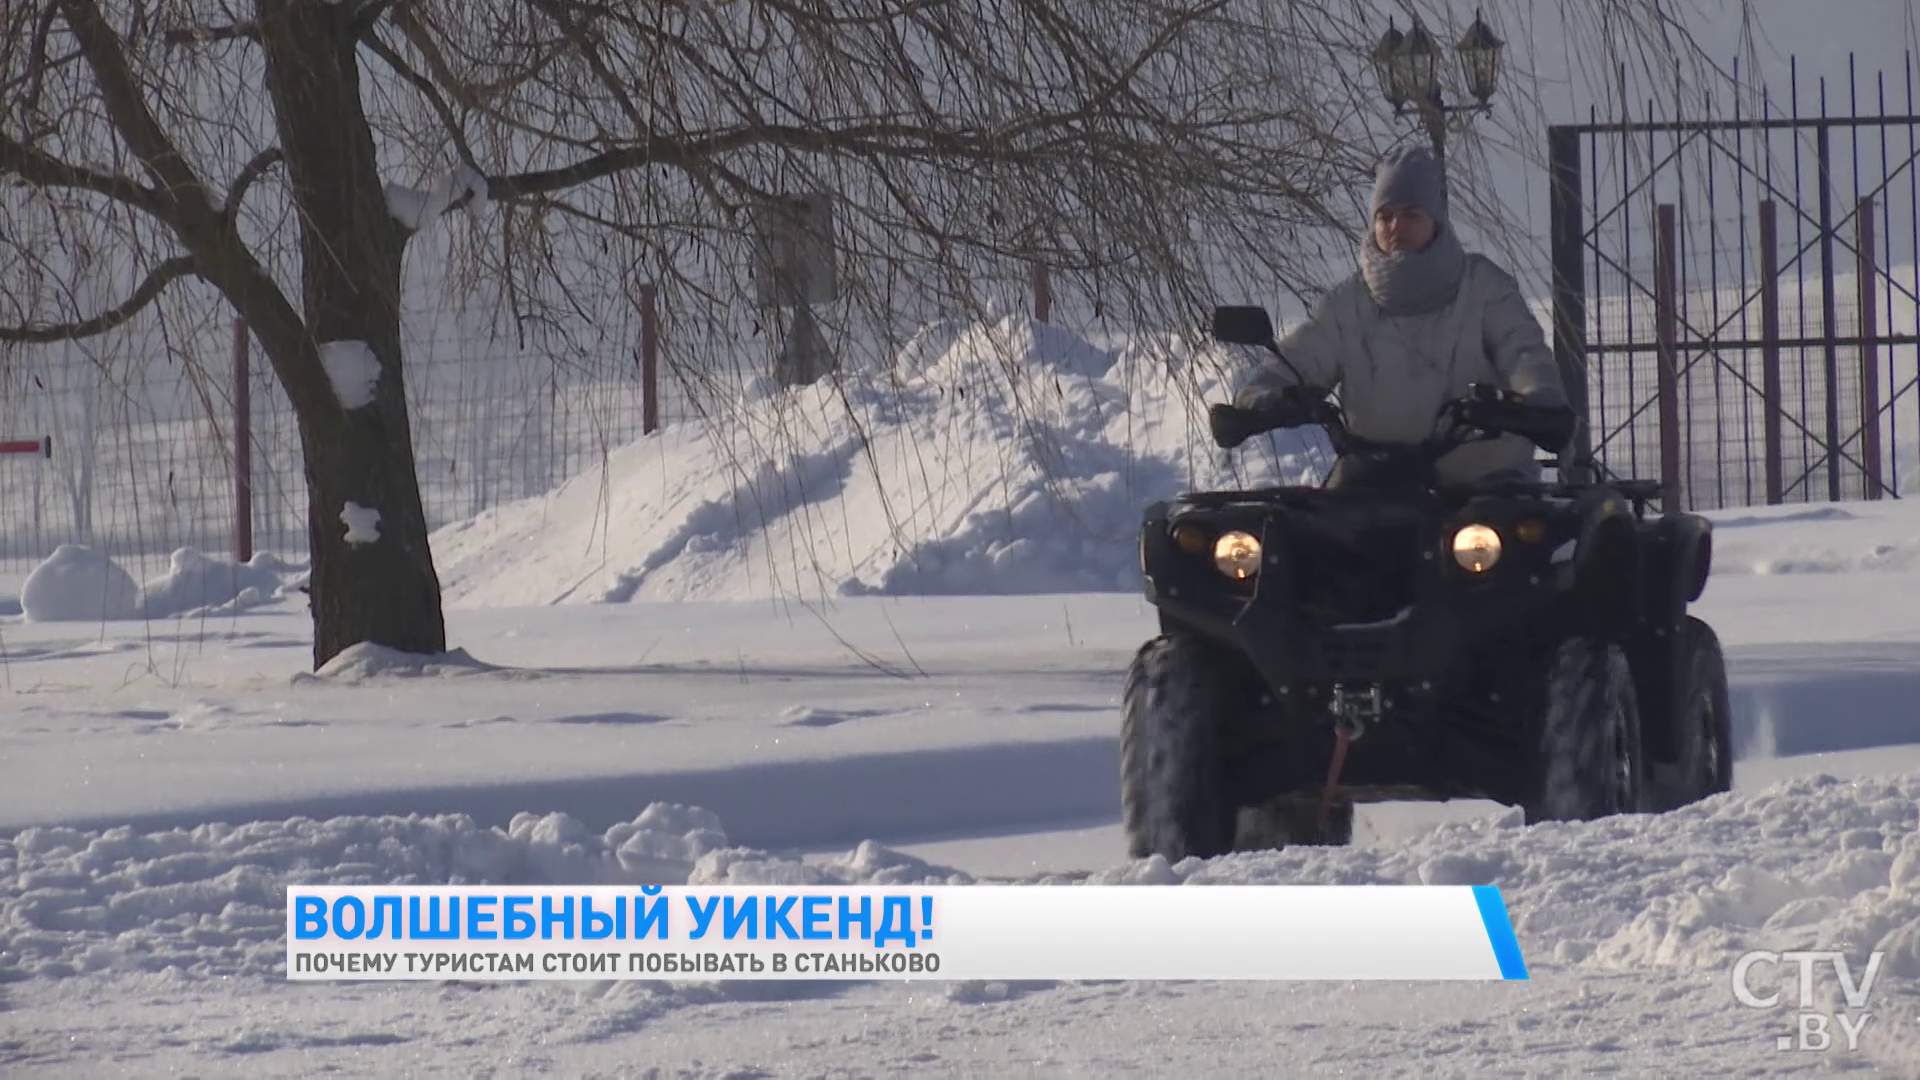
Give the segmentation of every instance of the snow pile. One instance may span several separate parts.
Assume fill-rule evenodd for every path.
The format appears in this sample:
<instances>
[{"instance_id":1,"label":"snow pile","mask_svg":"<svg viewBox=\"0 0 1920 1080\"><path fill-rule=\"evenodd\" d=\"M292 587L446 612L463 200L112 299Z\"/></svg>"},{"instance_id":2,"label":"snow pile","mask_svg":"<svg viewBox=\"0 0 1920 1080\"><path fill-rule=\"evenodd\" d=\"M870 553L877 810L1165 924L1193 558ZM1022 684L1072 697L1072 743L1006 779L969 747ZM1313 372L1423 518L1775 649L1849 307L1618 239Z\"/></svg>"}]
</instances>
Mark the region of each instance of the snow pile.
<instances>
[{"instance_id":1,"label":"snow pile","mask_svg":"<svg viewBox=\"0 0 1920 1080\"><path fill-rule=\"evenodd\" d=\"M233 826L219 823L144 835L125 828L93 833L57 827L26 829L0 845L0 975L59 976L100 969L275 974L284 969L285 889L293 884L677 884L686 882L696 860L727 845L719 821L702 809L654 803L630 823L618 824L596 837L565 815L517 815L507 830L480 827L464 816L300 819Z\"/></svg>"},{"instance_id":2,"label":"snow pile","mask_svg":"<svg viewBox=\"0 0 1920 1080\"><path fill-rule=\"evenodd\" d=\"M129 573L110 559L83 545L63 544L29 573L21 589L21 607L27 619L35 622L115 620L137 618L140 607L139 589Z\"/></svg>"},{"instance_id":3,"label":"snow pile","mask_svg":"<svg viewBox=\"0 0 1920 1080\"><path fill-rule=\"evenodd\" d=\"M716 850L703 856L693 867L685 883L689 885L722 887L768 885L855 885L888 886L973 884L973 878L956 870L936 866L871 841L864 841L851 853L822 860L806 861L749 849L733 848Z\"/></svg>"},{"instance_id":4,"label":"snow pile","mask_svg":"<svg viewBox=\"0 0 1920 1080\"><path fill-rule=\"evenodd\" d=\"M245 564L209 557L189 547L174 551L167 573L147 583L142 593L140 612L151 619L198 614L222 614L271 603L286 596L304 576L304 568L267 553L257 553Z\"/></svg>"},{"instance_id":5,"label":"snow pile","mask_svg":"<svg viewBox=\"0 0 1920 1080\"><path fill-rule=\"evenodd\" d=\"M361 642L344 649L313 674L295 673L294 682L320 680L346 684L356 684L384 677L439 677L499 670L474 659L463 648L436 655L410 653L369 642Z\"/></svg>"},{"instance_id":6,"label":"snow pile","mask_svg":"<svg viewBox=\"0 0 1920 1080\"><path fill-rule=\"evenodd\" d=\"M1401 849L1311 849L1168 865L1152 859L1090 879L1095 883L1496 884L1502 888L1530 966L1624 971L1662 966L1724 972L1746 950L1839 949L1863 957L1870 950L1889 950L1886 972L1905 979L1920 971L1920 775L1841 781L1815 774L1749 794L1722 795L1671 813L1521 827L1517 811L1500 818L1444 825Z\"/></svg>"},{"instance_id":7,"label":"snow pile","mask_svg":"<svg viewBox=\"0 0 1920 1080\"><path fill-rule=\"evenodd\" d=\"M1057 327L1011 318L995 324L931 327L902 352L896 387L819 385L784 394L743 393L738 405L713 425L683 423L627 446L547 496L506 505L435 532L431 542L448 601L469 606L696 599L755 599L801 594L1000 594L1131 590L1138 587L1137 526L1143 506L1189 488L1309 479L1326 460L1318 436L1277 435L1225 456L1207 438L1204 403L1226 396L1217 355L1190 355L1179 342L1137 342L1118 352L1102 350Z\"/></svg>"},{"instance_id":8,"label":"snow pile","mask_svg":"<svg viewBox=\"0 0 1920 1080\"><path fill-rule=\"evenodd\" d=\"M141 588L126 569L100 553L80 545L62 545L31 572L22 587L22 611L29 622L98 621L221 615L275 603L293 594L304 580L305 569L269 553L257 553L246 564L210 557L190 547L174 551L167 570Z\"/></svg>"},{"instance_id":9,"label":"snow pile","mask_svg":"<svg viewBox=\"0 0 1920 1080\"><path fill-rule=\"evenodd\" d=\"M1516 815L1441 826L1398 847L1253 852L1171 865L1156 856L1091 875L1039 877L1028 883L1110 886L1240 884L1497 884L1502 888L1531 968L1602 973L1660 968L1724 972L1746 950L1836 949L1859 956L1878 949L1889 984L1908 994L1920 967L1920 775L1846 782L1817 776L1790 781L1760 793L1721 796L1671 814L1521 828ZM967 885L971 878L871 843L826 861L729 846L720 820L699 808L656 803L634 820L594 836L568 815L518 815L507 830L480 828L465 816L305 819L138 834L123 828L95 834L57 827L25 830L0 847L0 960L24 974L53 976L102 968L270 972L283 961L284 889L289 884L404 883L792 885L804 884Z\"/></svg>"},{"instance_id":10,"label":"snow pile","mask_svg":"<svg viewBox=\"0 0 1920 1080\"><path fill-rule=\"evenodd\" d=\"M1843 781L1819 774L1787 781L1757 793L1722 795L1672 813L1524 827L1518 813L1446 824L1397 846L1252 852L1173 865L1156 856L1090 875L1046 875L1032 883L1110 886L1190 885L1495 884L1501 888L1531 968L1621 972L1663 967L1724 973L1747 950L1835 949L1863 959L1869 951L1886 951L1883 970L1890 980L1920 978L1920 775ZM830 875L791 859L724 849L708 855L696 870L696 884L821 883L844 879L855 858ZM878 848L865 849L859 882L894 874L904 884L945 884L938 871Z\"/></svg>"},{"instance_id":11,"label":"snow pile","mask_svg":"<svg viewBox=\"0 0 1920 1080\"><path fill-rule=\"evenodd\" d=\"M1898 501L1852 503L1845 505L1790 505L1709 512L1715 523L1715 574L1721 575L1844 574L1858 572L1888 573L1920 570L1920 528Z\"/></svg>"}]
</instances>

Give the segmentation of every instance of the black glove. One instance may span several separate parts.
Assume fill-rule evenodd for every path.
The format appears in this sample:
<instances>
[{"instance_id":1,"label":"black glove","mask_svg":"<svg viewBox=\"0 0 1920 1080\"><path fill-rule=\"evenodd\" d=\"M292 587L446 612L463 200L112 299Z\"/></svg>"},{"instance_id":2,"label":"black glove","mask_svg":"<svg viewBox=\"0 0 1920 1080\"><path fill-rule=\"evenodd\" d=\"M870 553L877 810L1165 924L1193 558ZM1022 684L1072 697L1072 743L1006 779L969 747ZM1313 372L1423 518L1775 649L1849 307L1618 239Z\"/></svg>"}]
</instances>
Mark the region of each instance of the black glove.
<instances>
[{"instance_id":1,"label":"black glove","mask_svg":"<svg viewBox=\"0 0 1920 1080\"><path fill-rule=\"evenodd\" d=\"M1214 404L1209 409L1210 430L1217 445L1228 450L1239 445L1252 436L1280 428L1302 426L1317 421L1317 401L1312 392L1296 385L1244 396L1232 404Z\"/></svg>"},{"instance_id":2,"label":"black glove","mask_svg":"<svg viewBox=\"0 0 1920 1080\"><path fill-rule=\"evenodd\" d=\"M1515 431L1526 437L1542 450L1554 454L1562 453L1572 441L1577 425L1577 416L1569 406L1530 406L1533 415L1532 422L1528 429Z\"/></svg>"},{"instance_id":3,"label":"black glove","mask_svg":"<svg viewBox=\"0 0 1920 1080\"><path fill-rule=\"evenodd\" d=\"M1454 403L1454 416L1464 426L1480 429L1494 435L1511 434L1522 436L1546 452L1557 453L1569 443L1574 433L1577 418L1571 408L1563 405L1547 406L1531 404L1516 392L1486 384L1473 384L1468 395Z\"/></svg>"},{"instance_id":4,"label":"black glove","mask_svg":"<svg viewBox=\"0 0 1920 1080\"><path fill-rule=\"evenodd\" d=\"M1254 392L1243 391L1235 400L1234 405L1245 411L1272 417L1281 422L1279 426L1295 426L1313 421L1316 416L1316 408L1324 398L1324 392L1300 385L1286 385L1277 388L1271 387Z\"/></svg>"},{"instance_id":5,"label":"black glove","mask_svg":"<svg viewBox=\"0 0 1920 1080\"><path fill-rule=\"evenodd\" d=\"M1253 435L1265 429L1258 421L1260 414L1233 404L1217 403L1209 406L1209 419L1210 431L1217 446L1227 450L1236 447Z\"/></svg>"}]
</instances>

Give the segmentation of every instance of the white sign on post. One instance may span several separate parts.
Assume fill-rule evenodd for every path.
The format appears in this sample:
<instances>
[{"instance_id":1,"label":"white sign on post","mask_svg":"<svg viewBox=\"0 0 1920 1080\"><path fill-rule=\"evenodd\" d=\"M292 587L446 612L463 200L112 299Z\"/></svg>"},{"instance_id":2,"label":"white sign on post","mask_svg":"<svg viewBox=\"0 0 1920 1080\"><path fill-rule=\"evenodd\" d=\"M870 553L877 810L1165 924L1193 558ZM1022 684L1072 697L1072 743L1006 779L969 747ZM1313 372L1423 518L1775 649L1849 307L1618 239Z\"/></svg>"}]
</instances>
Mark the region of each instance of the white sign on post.
<instances>
[{"instance_id":1,"label":"white sign on post","mask_svg":"<svg viewBox=\"0 0 1920 1080\"><path fill-rule=\"evenodd\" d=\"M755 280L757 304L765 309L830 302L838 297L837 262L834 240L833 195L819 192L763 202L755 210Z\"/></svg>"}]
</instances>

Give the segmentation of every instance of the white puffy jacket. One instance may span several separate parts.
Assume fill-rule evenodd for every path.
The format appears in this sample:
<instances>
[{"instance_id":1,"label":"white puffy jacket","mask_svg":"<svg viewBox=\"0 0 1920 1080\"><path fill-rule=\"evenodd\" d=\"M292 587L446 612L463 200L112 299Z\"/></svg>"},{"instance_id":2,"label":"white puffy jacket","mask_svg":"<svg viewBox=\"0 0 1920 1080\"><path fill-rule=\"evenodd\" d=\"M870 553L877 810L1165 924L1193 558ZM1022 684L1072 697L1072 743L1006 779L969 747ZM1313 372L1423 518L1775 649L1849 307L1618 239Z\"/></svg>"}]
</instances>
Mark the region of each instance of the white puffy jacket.
<instances>
[{"instance_id":1,"label":"white puffy jacket","mask_svg":"<svg viewBox=\"0 0 1920 1080\"><path fill-rule=\"evenodd\" d=\"M1467 255L1460 289L1451 306L1430 314L1394 317L1382 314L1358 273L1325 295L1309 317L1279 340L1279 349L1309 386L1322 392L1337 389L1352 433L1375 442L1416 442L1434 433L1438 411L1445 402L1463 396L1472 382L1491 383L1517 392L1534 405L1565 405L1569 399L1543 329L1525 302L1515 278L1483 255ZM1522 437L1509 435L1464 446L1443 457L1437 466L1442 483L1466 482L1507 469L1535 476L1534 445ZM1264 358L1235 398L1244 406L1257 397L1299 383L1292 373L1263 350Z\"/></svg>"}]
</instances>

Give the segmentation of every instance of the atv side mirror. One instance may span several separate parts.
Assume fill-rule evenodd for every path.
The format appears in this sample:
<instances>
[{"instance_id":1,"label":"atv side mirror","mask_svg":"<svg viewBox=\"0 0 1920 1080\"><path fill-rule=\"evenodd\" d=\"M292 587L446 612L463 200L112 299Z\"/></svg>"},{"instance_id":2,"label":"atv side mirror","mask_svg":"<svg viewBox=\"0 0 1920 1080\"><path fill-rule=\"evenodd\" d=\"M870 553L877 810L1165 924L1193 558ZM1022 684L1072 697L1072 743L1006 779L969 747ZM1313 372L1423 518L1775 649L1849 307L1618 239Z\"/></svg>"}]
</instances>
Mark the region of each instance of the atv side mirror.
<instances>
[{"instance_id":1,"label":"atv side mirror","mask_svg":"<svg viewBox=\"0 0 1920 1080\"><path fill-rule=\"evenodd\" d=\"M1257 306L1218 306L1213 310L1212 335L1217 342L1256 346L1268 346L1276 343L1272 321L1265 308Z\"/></svg>"}]
</instances>

